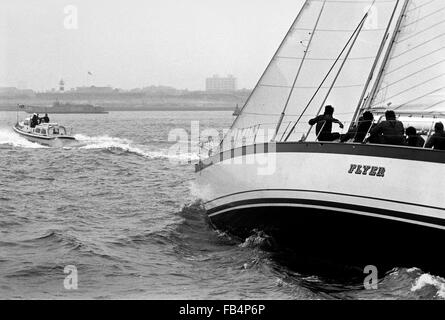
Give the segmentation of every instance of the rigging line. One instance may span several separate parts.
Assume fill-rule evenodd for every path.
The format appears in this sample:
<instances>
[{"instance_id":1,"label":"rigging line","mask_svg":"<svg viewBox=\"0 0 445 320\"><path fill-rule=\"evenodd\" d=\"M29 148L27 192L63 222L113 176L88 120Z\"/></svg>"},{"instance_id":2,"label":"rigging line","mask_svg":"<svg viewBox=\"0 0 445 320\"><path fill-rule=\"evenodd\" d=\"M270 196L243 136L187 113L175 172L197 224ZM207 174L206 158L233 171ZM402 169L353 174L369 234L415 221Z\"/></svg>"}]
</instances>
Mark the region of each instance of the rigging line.
<instances>
[{"instance_id":1,"label":"rigging line","mask_svg":"<svg viewBox=\"0 0 445 320\"><path fill-rule=\"evenodd\" d=\"M276 57L283 46L286 40L290 34L292 30L292 28L299 20L309 3L309 0L305 0L305 1L299 12L297 16L293 22L285 36L282 40L279 46L272 57L263 73L259 79L254 89L250 94L245 103L241 109L239 114L235 120L232 124L229 131L227 132L230 132L235 126L246 107L250 101L258 86L264 77L267 71L270 67L273 61L274 61L274 57ZM225 138L225 137L221 140L221 146L223 142Z\"/></svg>"},{"instance_id":2,"label":"rigging line","mask_svg":"<svg viewBox=\"0 0 445 320\"><path fill-rule=\"evenodd\" d=\"M340 59L352 40L357 32L363 25L368 15L368 13L366 13L353 33L341 51L336 60L328 72L325 76L320 85L310 99L306 106L303 110L296 122L292 128L284 141L286 142L289 138L291 134L303 116L304 114L312 103L318 93L325 82L328 78L330 74L335 67L337 63Z\"/></svg>"},{"instance_id":3,"label":"rigging line","mask_svg":"<svg viewBox=\"0 0 445 320\"><path fill-rule=\"evenodd\" d=\"M329 90L320 106L320 107L317 113L317 117L319 115L329 96L336 82L342 71L344 66L347 61L347 59L345 59L341 65L334 79L330 89ZM368 17L368 13L367 12L361 23L353 41L352 42L348 51L345 56L348 57L352 50L360 34L361 30L363 27L367 17ZM303 139L304 142L309 135L313 127L313 125L311 125L306 135Z\"/></svg>"},{"instance_id":4,"label":"rigging line","mask_svg":"<svg viewBox=\"0 0 445 320\"><path fill-rule=\"evenodd\" d=\"M394 69L390 70L385 73L385 76L387 76L394 72L404 68L411 64L416 62L435 53L436 53L445 49L445 46L442 47L427 54L413 60Z\"/></svg>"},{"instance_id":5,"label":"rigging line","mask_svg":"<svg viewBox=\"0 0 445 320\"><path fill-rule=\"evenodd\" d=\"M427 93L427 94L417 97L416 98L404 103L393 110L397 110L401 108L402 108L407 105L430 95L445 89L445 86L440 88Z\"/></svg>"},{"instance_id":6,"label":"rigging line","mask_svg":"<svg viewBox=\"0 0 445 320\"><path fill-rule=\"evenodd\" d=\"M441 33L443 34L440 34L431 39L425 41L416 46L412 47L409 49L404 51L397 55L392 57L392 59L394 59L398 58L403 55L407 53L420 47L424 46L424 45L434 41L435 40L444 36L445 34L445 33Z\"/></svg>"},{"instance_id":7,"label":"rigging line","mask_svg":"<svg viewBox=\"0 0 445 320\"><path fill-rule=\"evenodd\" d=\"M411 87L396 94L388 98L385 98L385 101L387 101L406 92L416 88L427 83L442 77L445 76L445 73L442 73L441 75L434 77L421 83L417 84L416 85Z\"/></svg>"},{"instance_id":8,"label":"rigging line","mask_svg":"<svg viewBox=\"0 0 445 320\"><path fill-rule=\"evenodd\" d=\"M396 42L398 44L399 44L416 36L422 33L432 29L436 27L441 24L445 23L445 20L443 20L430 26L425 29L422 30L415 33Z\"/></svg>"},{"instance_id":9,"label":"rigging line","mask_svg":"<svg viewBox=\"0 0 445 320\"><path fill-rule=\"evenodd\" d=\"M403 81L407 79L424 71L434 67L444 62L445 62L445 59L440 60L440 61L428 66L421 69L404 77L386 85L386 86L380 88L378 92L379 92L388 88Z\"/></svg>"},{"instance_id":10,"label":"rigging line","mask_svg":"<svg viewBox=\"0 0 445 320\"><path fill-rule=\"evenodd\" d=\"M277 125L275 134L272 140L273 141L274 141L279 130L286 111L290 100L292 96L293 92L293 88L295 85L298 79L304 63L306 57L309 51L309 49L316 31L322 15L326 4L326 0L324 0L319 13L312 32L309 39L308 44L305 51L304 52L303 58L300 64L295 77L292 85L292 89L290 91L285 104L279 120Z\"/></svg>"}]
</instances>

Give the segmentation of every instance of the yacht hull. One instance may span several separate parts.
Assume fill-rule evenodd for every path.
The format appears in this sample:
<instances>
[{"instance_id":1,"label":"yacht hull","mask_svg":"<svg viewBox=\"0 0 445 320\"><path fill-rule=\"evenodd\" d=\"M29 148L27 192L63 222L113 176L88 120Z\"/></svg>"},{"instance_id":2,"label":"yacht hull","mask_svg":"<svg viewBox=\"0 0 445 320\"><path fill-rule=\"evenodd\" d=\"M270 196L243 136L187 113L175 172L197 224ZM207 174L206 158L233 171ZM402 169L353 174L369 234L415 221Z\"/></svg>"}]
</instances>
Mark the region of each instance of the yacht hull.
<instances>
[{"instance_id":1,"label":"yacht hull","mask_svg":"<svg viewBox=\"0 0 445 320\"><path fill-rule=\"evenodd\" d=\"M245 239L256 229L264 231L282 246L295 249L300 253L322 258L367 265L383 265L387 266L423 262L434 265L440 261L438 256L445 236L445 180L445 153L430 150L371 145L303 143L280 143L272 145L259 145L232 150L215 156L204 162L198 168L198 192L204 201L208 216L215 227Z\"/></svg>"}]
</instances>

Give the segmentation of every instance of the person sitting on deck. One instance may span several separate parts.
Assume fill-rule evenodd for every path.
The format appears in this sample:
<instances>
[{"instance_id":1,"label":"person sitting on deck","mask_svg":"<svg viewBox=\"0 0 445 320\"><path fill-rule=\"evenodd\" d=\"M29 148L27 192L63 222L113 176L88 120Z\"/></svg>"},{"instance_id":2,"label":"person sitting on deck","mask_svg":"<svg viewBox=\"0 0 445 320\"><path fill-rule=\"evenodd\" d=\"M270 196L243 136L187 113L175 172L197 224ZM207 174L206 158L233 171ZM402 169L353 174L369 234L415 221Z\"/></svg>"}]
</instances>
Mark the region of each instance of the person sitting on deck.
<instances>
[{"instance_id":1,"label":"person sitting on deck","mask_svg":"<svg viewBox=\"0 0 445 320\"><path fill-rule=\"evenodd\" d=\"M338 120L333 117L334 109L331 105L325 107L325 111L323 115L320 115L315 118L310 120L309 123L310 126L316 125L316 134L318 138L318 141L332 141L336 140L340 138L340 133L332 133L332 123L337 123L343 130L343 124Z\"/></svg>"},{"instance_id":2,"label":"person sitting on deck","mask_svg":"<svg viewBox=\"0 0 445 320\"><path fill-rule=\"evenodd\" d=\"M363 115L359 118L358 123L358 125L356 125L352 128L344 135L342 135L341 140L341 142L345 142L349 140L354 139L353 143L363 143L373 124L374 118L373 114L371 112L367 111L363 113Z\"/></svg>"},{"instance_id":3,"label":"person sitting on deck","mask_svg":"<svg viewBox=\"0 0 445 320\"><path fill-rule=\"evenodd\" d=\"M376 141L382 144L395 145L405 145L405 139L404 135L405 133L404 126L402 122L397 120L396 117L395 112L391 110L385 112L386 121L381 122L375 127L371 131L371 138L378 140Z\"/></svg>"},{"instance_id":4,"label":"person sitting on deck","mask_svg":"<svg viewBox=\"0 0 445 320\"><path fill-rule=\"evenodd\" d=\"M406 129L406 133L407 137L406 141L406 145L412 147L416 147L423 148L423 147L425 144L425 140L418 134L416 129L414 127L410 127Z\"/></svg>"},{"instance_id":5,"label":"person sitting on deck","mask_svg":"<svg viewBox=\"0 0 445 320\"><path fill-rule=\"evenodd\" d=\"M434 150L445 150L445 137L444 126L442 122L439 122L435 124L435 133L428 140L428 141L425 146L427 148L434 148Z\"/></svg>"}]
</instances>

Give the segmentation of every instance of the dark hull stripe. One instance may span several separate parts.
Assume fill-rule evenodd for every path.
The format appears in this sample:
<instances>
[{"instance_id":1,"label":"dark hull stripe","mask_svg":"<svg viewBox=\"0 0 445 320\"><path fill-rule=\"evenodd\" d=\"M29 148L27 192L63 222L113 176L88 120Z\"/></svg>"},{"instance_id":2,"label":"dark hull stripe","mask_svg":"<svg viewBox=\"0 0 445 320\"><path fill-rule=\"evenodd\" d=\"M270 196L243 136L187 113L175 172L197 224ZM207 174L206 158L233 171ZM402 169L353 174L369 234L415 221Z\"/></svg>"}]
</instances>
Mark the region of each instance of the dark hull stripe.
<instances>
[{"instance_id":1,"label":"dark hull stripe","mask_svg":"<svg viewBox=\"0 0 445 320\"><path fill-rule=\"evenodd\" d=\"M222 215L227 212L231 212L240 210L240 207L246 206L261 205L272 207L282 205L306 205L322 207L336 211L342 212L342 210L355 211L377 215L384 217L402 219L420 223L436 225L437 226L445 227L445 219L412 214L388 210L363 206L353 205L342 203L323 201L302 199L268 198L263 198L261 199L255 199L240 201L210 209L206 212L211 219L215 219L218 215Z\"/></svg>"},{"instance_id":2,"label":"dark hull stripe","mask_svg":"<svg viewBox=\"0 0 445 320\"><path fill-rule=\"evenodd\" d=\"M358 198L370 200L374 200L393 203L414 206L419 207L419 209L423 208L439 210L444 211L445 216L445 208L424 205L413 203L399 201L379 198L371 197L367 196L353 195L333 192L319 191L308 190L290 189L258 189L256 190L252 190L240 192L235 193L219 197L212 200L204 203L204 204L208 204L212 202L233 196L238 195L251 193L258 192L268 191L287 192L294 192L292 191L299 192L312 193L323 194L343 196Z\"/></svg>"},{"instance_id":3,"label":"dark hull stripe","mask_svg":"<svg viewBox=\"0 0 445 320\"><path fill-rule=\"evenodd\" d=\"M445 163L445 151L399 146L364 144L341 143L297 142L279 142L275 144L259 144L237 148L225 151L204 161L203 167L197 168L197 172L203 170L213 164L238 157L252 154L283 153L323 153L330 154L353 155L387 158L437 163Z\"/></svg>"}]
</instances>

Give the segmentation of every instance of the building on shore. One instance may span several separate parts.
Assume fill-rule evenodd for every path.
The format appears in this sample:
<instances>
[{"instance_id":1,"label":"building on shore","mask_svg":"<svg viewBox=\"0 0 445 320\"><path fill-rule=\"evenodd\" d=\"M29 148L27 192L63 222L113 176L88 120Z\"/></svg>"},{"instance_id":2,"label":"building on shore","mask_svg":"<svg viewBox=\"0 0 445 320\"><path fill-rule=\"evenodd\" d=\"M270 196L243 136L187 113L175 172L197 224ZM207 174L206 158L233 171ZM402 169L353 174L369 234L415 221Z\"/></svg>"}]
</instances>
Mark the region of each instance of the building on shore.
<instances>
[{"instance_id":1,"label":"building on shore","mask_svg":"<svg viewBox=\"0 0 445 320\"><path fill-rule=\"evenodd\" d=\"M214 77L208 78L206 80L206 91L212 93L216 93L233 92L237 90L237 80L233 75L229 75L226 77L220 77L217 75L212 76Z\"/></svg>"}]
</instances>

